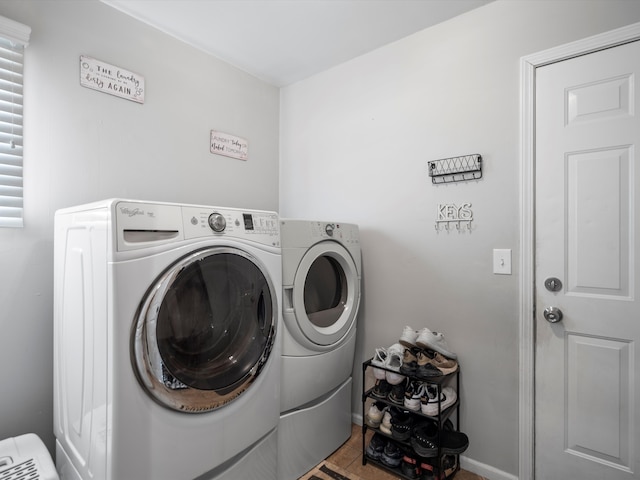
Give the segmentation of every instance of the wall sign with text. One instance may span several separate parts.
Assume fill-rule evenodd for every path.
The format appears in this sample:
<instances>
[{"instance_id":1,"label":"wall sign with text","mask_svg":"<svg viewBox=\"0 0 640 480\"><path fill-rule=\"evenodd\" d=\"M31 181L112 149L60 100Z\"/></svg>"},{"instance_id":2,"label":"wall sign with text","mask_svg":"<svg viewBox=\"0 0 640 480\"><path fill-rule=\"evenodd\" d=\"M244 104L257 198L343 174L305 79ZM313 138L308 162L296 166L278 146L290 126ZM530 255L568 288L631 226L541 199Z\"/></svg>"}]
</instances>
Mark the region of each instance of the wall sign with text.
<instances>
[{"instance_id":1,"label":"wall sign with text","mask_svg":"<svg viewBox=\"0 0 640 480\"><path fill-rule=\"evenodd\" d=\"M218 131L212 130L210 140L210 149L211 153L225 156L241 160L248 160L248 141L239 137Z\"/></svg>"},{"instance_id":2,"label":"wall sign with text","mask_svg":"<svg viewBox=\"0 0 640 480\"><path fill-rule=\"evenodd\" d=\"M458 232L464 229L471 231L472 228L471 223L473 220L473 212L471 209L472 203L463 203L459 205L453 204L437 204L437 218L435 224L436 231L440 231L442 226L447 232L455 228Z\"/></svg>"},{"instance_id":3,"label":"wall sign with text","mask_svg":"<svg viewBox=\"0 0 640 480\"><path fill-rule=\"evenodd\" d=\"M87 56L80 56L80 82L82 86L129 100L139 103L144 103L144 77L137 74L121 68L95 59Z\"/></svg>"}]
</instances>

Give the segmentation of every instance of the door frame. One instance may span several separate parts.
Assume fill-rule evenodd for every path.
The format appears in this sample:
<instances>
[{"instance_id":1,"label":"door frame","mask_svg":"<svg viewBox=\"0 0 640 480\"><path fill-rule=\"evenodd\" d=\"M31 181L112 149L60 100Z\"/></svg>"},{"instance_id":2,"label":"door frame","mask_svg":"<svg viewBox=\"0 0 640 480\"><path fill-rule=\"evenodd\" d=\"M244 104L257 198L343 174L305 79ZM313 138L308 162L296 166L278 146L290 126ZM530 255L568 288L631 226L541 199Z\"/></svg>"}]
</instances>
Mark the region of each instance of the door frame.
<instances>
[{"instance_id":1,"label":"door frame","mask_svg":"<svg viewBox=\"0 0 640 480\"><path fill-rule=\"evenodd\" d=\"M640 39L640 22L631 25L520 58L520 114L520 192L519 205L520 215L519 236L520 244L519 267L520 271L519 288L519 443L519 480L533 480L535 476L535 422L535 257L535 116L535 76L536 68L619 45Z\"/></svg>"}]
</instances>

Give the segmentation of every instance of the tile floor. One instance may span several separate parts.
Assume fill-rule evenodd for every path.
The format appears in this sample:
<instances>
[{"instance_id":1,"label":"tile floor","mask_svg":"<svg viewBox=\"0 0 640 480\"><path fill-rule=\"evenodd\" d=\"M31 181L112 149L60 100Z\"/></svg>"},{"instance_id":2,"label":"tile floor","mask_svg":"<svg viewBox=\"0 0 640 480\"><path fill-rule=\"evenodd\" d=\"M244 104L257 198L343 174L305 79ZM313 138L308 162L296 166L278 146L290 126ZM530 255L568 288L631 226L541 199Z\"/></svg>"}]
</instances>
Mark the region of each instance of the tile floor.
<instances>
[{"instance_id":1,"label":"tile floor","mask_svg":"<svg viewBox=\"0 0 640 480\"><path fill-rule=\"evenodd\" d=\"M349 440L343 444L341 448L334 452L327 460L337 466L347 471L355 474L366 480L398 480L402 478L372 464L362 465L362 427L354 424L352 428L352 434ZM455 476L455 480L489 480L484 477L479 476L464 470L459 470ZM367 430L367 443L373 434L373 430Z\"/></svg>"}]
</instances>

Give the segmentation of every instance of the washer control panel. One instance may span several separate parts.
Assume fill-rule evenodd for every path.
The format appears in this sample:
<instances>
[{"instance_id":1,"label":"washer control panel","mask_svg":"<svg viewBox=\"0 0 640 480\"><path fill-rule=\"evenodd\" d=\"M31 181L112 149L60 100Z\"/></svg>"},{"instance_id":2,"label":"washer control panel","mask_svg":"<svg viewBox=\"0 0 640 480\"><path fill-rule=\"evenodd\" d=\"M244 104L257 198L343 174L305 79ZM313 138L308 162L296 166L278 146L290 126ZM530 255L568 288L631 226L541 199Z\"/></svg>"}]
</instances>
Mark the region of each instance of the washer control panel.
<instances>
[{"instance_id":1,"label":"washer control panel","mask_svg":"<svg viewBox=\"0 0 640 480\"><path fill-rule=\"evenodd\" d=\"M280 234L278 217L275 212L265 212L261 211L198 207L182 207L185 237L186 239L210 236L228 236L238 238L245 238L262 243L280 247Z\"/></svg>"},{"instance_id":2,"label":"washer control panel","mask_svg":"<svg viewBox=\"0 0 640 480\"><path fill-rule=\"evenodd\" d=\"M280 247L280 226L277 212L200 206L153 203L119 200L114 205L118 252L157 246L192 239L218 237L242 238L270 246Z\"/></svg>"}]
</instances>

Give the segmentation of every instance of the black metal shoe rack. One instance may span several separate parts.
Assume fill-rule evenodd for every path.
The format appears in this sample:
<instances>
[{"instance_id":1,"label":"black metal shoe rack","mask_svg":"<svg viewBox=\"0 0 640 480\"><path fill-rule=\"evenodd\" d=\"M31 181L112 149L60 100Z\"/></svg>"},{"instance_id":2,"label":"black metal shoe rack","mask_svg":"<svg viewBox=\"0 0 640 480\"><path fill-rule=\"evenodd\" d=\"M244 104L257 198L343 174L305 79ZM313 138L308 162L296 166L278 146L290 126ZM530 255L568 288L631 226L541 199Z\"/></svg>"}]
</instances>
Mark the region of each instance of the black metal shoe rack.
<instances>
[{"instance_id":1,"label":"black metal shoe rack","mask_svg":"<svg viewBox=\"0 0 640 480\"><path fill-rule=\"evenodd\" d=\"M363 414L362 437L362 464L365 465L369 462L402 478L412 480L416 477L410 477L404 474L400 467L392 468L366 455L366 433L369 429L392 440L406 449L415 453L417 458L425 458L418 455L412 447L410 441L401 441L387 434L379 429L367 425L365 420L367 401L381 402L408 412L423 419L435 422L438 428L438 452L437 456L438 474L434 478L438 479L440 474L444 472L443 463L444 455L441 450L441 433L445 422L455 414L455 429L460 432L460 413L459 409L460 403L459 390L460 376L460 366L457 371L441 377L437 377L432 380L426 380L422 378L406 375L409 379L437 386L438 399L442 391L443 385L448 384L450 379L455 376L457 398L454 404L443 411L438 401L438 417L424 415L421 411L412 411L388 400L379 398L372 395L373 387L366 390L366 370L372 366L370 359L362 363L362 410ZM456 469L446 477L441 477L448 480L453 478L460 468L459 455L456 455ZM383 367L374 366L381 369L388 370Z\"/></svg>"}]
</instances>

